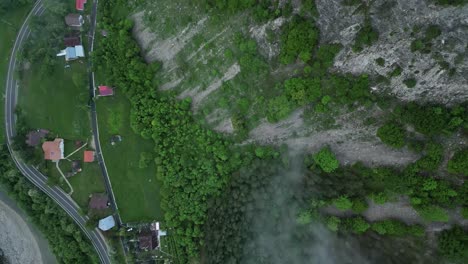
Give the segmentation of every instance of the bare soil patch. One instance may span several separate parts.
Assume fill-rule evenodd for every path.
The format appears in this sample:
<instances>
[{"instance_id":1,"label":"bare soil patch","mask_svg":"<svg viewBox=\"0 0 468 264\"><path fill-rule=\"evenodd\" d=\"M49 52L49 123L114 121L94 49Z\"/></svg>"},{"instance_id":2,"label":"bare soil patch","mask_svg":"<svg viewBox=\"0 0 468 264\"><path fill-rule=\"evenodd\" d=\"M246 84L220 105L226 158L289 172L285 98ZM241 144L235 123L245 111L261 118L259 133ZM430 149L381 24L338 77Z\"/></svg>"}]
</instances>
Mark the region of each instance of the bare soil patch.
<instances>
[{"instance_id":1,"label":"bare soil patch","mask_svg":"<svg viewBox=\"0 0 468 264\"><path fill-rule=\"evenodd\" d=\"M160 39L157 35L144 25L143 18L144 12L140 12L132 16L135 23L133 30L133 34L140 45L145 51L145 59L149 62L157 61L162 61L164 68L171 68L174 64L173 60L175 57L195 35L201 31L208 17L203 18L196 23L189 25L175 36L165 39Z\"/></svg>"}]
</instances>

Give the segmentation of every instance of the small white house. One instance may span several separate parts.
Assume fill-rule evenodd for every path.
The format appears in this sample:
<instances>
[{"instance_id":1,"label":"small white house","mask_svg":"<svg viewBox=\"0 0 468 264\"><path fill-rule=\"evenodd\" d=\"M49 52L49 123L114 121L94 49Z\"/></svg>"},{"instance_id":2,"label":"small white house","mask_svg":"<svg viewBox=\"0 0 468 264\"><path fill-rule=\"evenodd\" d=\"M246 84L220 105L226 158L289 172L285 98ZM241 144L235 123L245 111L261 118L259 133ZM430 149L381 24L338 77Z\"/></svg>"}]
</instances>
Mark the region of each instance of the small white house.
<instances>
[{"instance_id":1,"label":"small white house","mask_svg":"<svg viewBox=\"0 0 468 264\"><path fill-rule=\"evenodd\" d=\"M74 60L85 57L83 45L78 45L73 47L68 47L57 54L58 57L63 56L65 56L65 60L67 61Z\"/></svg>"},{"instance_id":2,"label":"small white house","mask_svg":"<svg viewBox=\"0 0 468 264\"><path fill-rule=\"evenodd\" d=\"M103 231L105 231L109 230L115 226L115 221L112 215L109 216L100 220L99 221L98 227Z\"/></svg>"}]
</instances>

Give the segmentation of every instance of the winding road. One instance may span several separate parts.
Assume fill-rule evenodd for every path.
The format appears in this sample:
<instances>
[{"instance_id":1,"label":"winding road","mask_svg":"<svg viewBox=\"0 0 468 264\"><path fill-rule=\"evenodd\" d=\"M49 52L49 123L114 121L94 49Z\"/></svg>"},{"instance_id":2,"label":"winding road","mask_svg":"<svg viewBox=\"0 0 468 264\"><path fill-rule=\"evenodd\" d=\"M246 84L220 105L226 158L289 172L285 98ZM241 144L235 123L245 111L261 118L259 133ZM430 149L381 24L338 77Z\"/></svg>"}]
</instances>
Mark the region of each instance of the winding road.
<instances>
[{"instance_id":1,"label":"winding road","mask_svg":"<svg viewBox=\"0 0 468 264\"><path fill-rule=\"evenodd\" d=\"M22 174L57 203L62 209L66 211L82 230L91 241L99 256L101 263L107 264L111 263L107 246L104 238L97 228L91 231L86 228L86 222L89 217L80 215L79 206L72 200L70 196L57 187L52 187L47 184L47 177L40 172L34 167L26 164L17 156L11 146L13 137L15 136L15 110L17 99L17 95L18 85L14 75L17 62L16 59L18 52L25 39L29 36L30 32L29 26L27 25L31 17L37 15L41 15L45 9L42 3L42 0L38 0L34 5L21 27L14 44L11 54L8 69L6 83L5 106L5 124L7 143L8 148L14 162Z\"/></svg>"}]
</instances>

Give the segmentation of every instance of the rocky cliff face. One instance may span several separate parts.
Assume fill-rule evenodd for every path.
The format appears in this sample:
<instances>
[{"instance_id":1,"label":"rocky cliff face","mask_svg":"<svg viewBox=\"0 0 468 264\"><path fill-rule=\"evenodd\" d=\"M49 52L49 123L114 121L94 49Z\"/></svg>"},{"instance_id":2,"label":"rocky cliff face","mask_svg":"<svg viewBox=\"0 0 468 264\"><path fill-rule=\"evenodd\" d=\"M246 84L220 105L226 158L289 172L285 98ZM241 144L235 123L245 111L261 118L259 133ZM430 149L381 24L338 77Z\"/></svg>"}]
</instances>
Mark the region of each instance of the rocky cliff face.
<instances>
[{"instance_id":1,"label":"rocky cliff face","mask_svg":"<svg viewBox=\"0 0 468 264\"><path fill-rule=\"evenodd\" d=\"M369 14L372 26L379 32L379 41L359 52L352 52L352 46L355 36L361 27L365 17L359 5L353 6L344 6L341 0L316 0L317 8L319 12L318 25L321 31L321 41L325 43L329 42L340 43L345 47L335 60L334 70L344 72L356 74L365 73L387 76L397 66L402 67L402 74L389 79L389 83L372 88L376 91L385 91L404 101L411 101L434 102L450 104L468 100L468 44L468 6L460 7L442 7L431 4L429 0L383 0L369 1ZM432 40L431 53L411 52L410 46L412 41L422 36L429 25L437 25L441 30L441 35ZM417 82L416 87L408 88L402 81L413 77ZM376 64L376 58L382 58L386 61L384 67Z\"/></svg>"}]
</instances>

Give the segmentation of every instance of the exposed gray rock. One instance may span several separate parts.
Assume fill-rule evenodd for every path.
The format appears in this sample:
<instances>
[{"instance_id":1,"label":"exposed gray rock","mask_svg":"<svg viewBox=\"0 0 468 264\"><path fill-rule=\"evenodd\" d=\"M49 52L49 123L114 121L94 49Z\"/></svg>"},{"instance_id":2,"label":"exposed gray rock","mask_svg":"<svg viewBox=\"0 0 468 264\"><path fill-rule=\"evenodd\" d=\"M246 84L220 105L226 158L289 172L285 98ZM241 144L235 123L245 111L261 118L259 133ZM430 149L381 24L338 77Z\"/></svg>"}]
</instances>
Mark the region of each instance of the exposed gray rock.
<instances>
[{"instance_id":1,"label":"exposed gray rock","mask_svg":"<svg viewBox=\"0 0 468 264\"><path fill-rule=\"evenodd\" d=\"M467 59L468 27L468 6L460 7L442 7L428 4L426 0L375 0L370 7L370 16L373 27L379 32L379 40L373 45L357 53L351 51L355 35L359 30L364 19L363 12L357 12L357 6L349 7L343 6L339 0L317 0L317 7L320 14L317 23L321 31L321 43L340 43L345 47L335 59L334 70L355 74L369 74L386 76L398 65L403 69L402 75L392 78L389 85L383 84L373 88L377 91L386 92L404 101L437 102L447 104L459 103L468 100L468 63ZM437 25L442 29L442 34L432 41L432 52L428 54L410 51L411 42L416 38L423 36L425 28L429 25ZM438 64L438 60L446 61L456 71L451 75ZM417 85L413 88L407 88L403 81L409 78L417 79ZM383 67L377 65L375 60L381 56L386 62ZM421 27L421 32L413 34L413 27ZM459 64L454 63L458 55Z\"/></svg>"}]
</instances>

